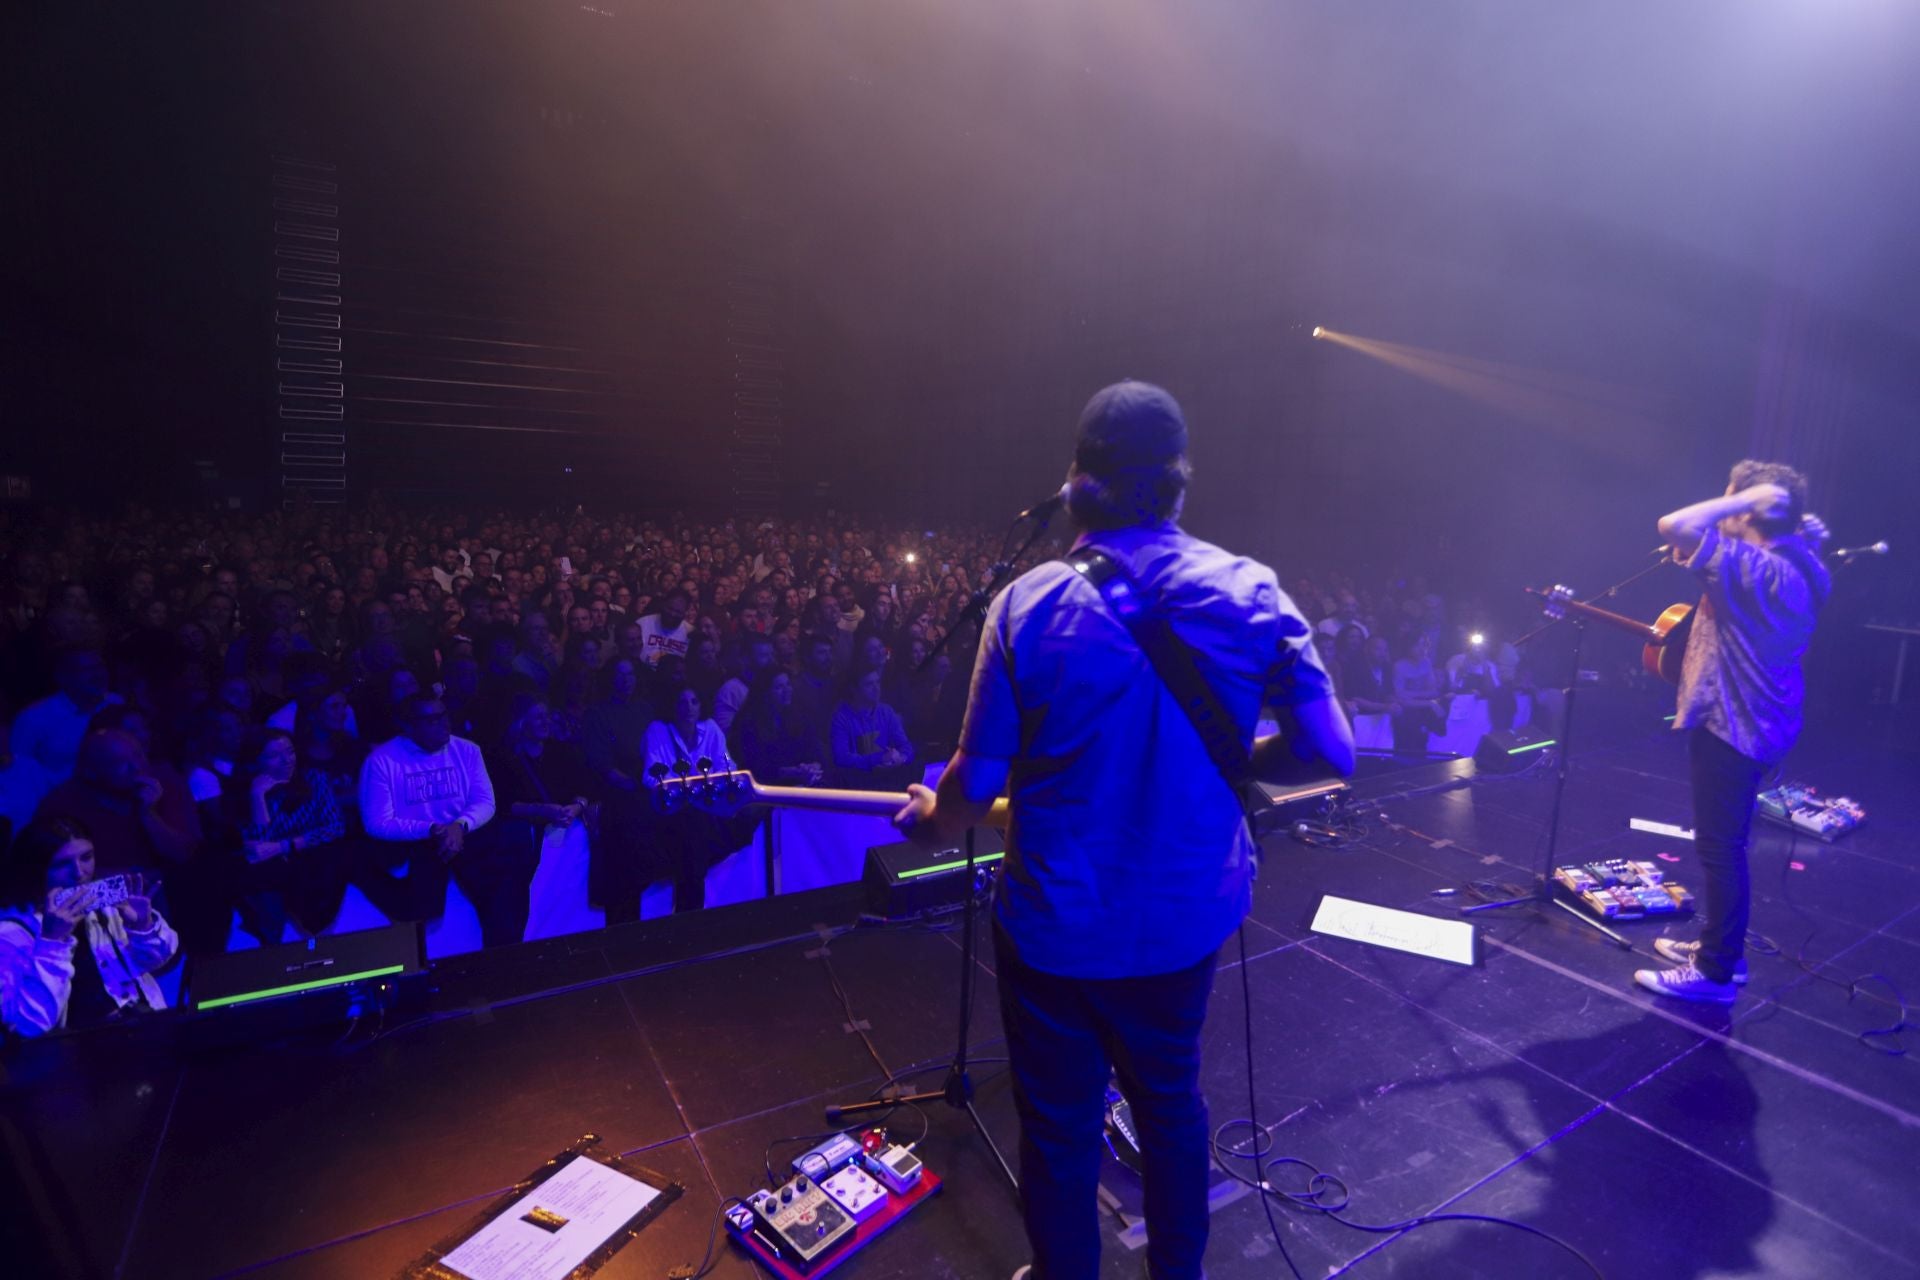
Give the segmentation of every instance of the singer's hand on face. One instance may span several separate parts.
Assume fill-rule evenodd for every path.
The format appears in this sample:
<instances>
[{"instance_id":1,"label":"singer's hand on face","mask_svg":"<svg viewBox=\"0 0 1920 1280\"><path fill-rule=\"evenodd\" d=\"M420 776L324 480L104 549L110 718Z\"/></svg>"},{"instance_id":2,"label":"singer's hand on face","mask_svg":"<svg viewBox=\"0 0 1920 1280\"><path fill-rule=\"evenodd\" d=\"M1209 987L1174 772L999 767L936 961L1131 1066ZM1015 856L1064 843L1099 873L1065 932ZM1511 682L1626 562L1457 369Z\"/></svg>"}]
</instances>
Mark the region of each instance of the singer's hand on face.
<instances>
[{"instance_id":1,"label":"singer's hand on face","mask_svg":"<svg viewBox=\"0 0 1920 1280\"><path fill-rule=\"evenodd\" d=\"M1791 504L1791 495L1783 486L1770 483L1754 484L1741 495L1748 500L1752 513L1762 519L1776 519L1785 515Z\"/></svg>"},{"instance_id":2,"label":"singer's hand on face","mask_svg":"<svg viewBox=\"0 0 1920 1280\"><path fill-rule=\"evenodd\" d=\"M1809 542L1816 553L1832 536L1827 526L1816 514L1806 513L1802 518L1798 531L1801 537Z\"/></svg>"}]
</instances>

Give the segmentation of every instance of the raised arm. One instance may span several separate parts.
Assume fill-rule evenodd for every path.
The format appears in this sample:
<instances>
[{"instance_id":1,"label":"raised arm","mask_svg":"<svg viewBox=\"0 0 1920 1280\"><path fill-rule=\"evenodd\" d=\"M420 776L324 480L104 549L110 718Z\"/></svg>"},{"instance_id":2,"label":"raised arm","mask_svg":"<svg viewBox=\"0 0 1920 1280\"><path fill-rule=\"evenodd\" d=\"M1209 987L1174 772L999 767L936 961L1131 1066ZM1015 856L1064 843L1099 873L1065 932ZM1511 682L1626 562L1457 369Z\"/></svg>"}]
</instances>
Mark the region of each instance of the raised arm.
<instances>
[{"instance_id":1,"label":"raised arm","mask_svg":"<svg viewBox=\"0 0 1920 1280\"><path fill-rule=\"evenodd\" d=\"M1791 499L1787 491L1779 485L1763 483L1735 493L1697 502L1667 514L1658 521L1659 533L1672 545L1676 558L1685 560L1697 549L1709 530L1728 517L1752 514L1764 517L1776 517L1787 512Z\"/></svg>"}]
</instances>

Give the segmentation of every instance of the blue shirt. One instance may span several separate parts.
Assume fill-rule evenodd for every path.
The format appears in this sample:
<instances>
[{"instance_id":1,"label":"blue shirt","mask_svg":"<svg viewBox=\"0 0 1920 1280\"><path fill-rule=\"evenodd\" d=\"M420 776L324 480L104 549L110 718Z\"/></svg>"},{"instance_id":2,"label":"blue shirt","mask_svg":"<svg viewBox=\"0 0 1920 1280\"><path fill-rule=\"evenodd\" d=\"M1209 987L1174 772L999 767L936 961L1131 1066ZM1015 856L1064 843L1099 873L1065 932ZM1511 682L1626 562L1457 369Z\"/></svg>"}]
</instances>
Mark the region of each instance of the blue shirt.
<instances>
[{"instance_id":1,"label":"blue shirt","mask_svg":"<svg viewBox=\"0 0 1920 1280\"><path fill-rule=\"evenodd\" d=\"M1011 760L1008 855L995 909L1023 962L1044 972L1079 978L1151 976L1192 966L1219 949L1249 910L1253 847L1239 798L1218 773L1191 722L1095 587L1060 560L1029 570L994 601L986 620L960 746L972 755ZM1087 534L1075 546L1096 546L1125 565L1147 600L1163 608L1250 745L1263 704L1295 705L1331 695L1331 685L1313 646L1311 630L1264 565L1205 543L1169 524Z\"/></svg>"}]
</instances>

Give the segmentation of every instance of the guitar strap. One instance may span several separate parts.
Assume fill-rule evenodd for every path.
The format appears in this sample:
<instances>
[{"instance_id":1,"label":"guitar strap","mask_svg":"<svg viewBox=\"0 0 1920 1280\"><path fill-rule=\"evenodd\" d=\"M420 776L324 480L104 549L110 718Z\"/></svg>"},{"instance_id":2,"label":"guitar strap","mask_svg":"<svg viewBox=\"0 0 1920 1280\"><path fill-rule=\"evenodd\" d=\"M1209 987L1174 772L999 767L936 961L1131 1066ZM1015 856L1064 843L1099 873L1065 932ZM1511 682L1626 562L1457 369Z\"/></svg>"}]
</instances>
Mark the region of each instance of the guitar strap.
<instances>
[{"instance_id":1,"label":"guitar strap","mask_svg":"<svg viewBox=\"0 0 1920 1280\"><path fill-rule=\"evenodd\" d=\"M1134 639L1162 681L1191 722L1209 756L1245 814L1253 777L1250 755L1241 730L1201 670L1194 650L1174 629L1167 615L1142 594L1128 568L1112 555L1089 546L1068 554L1067 563L1097 590Z\"/></svg>"}]
</instances>

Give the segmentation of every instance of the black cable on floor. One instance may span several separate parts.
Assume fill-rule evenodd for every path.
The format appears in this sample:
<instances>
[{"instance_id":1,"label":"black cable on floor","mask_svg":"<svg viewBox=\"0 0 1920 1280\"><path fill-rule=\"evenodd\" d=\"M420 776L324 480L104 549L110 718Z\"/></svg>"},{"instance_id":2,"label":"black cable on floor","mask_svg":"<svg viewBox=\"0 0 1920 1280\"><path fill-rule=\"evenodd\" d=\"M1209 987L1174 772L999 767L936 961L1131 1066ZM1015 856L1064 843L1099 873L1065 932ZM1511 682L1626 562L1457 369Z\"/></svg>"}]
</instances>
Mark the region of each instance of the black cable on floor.
<instances>
[{"instance_id":1,"label":"black cable on floor","mask_svg":"<svg viewBox=\"0 0 1920 1280\"><path fill-rule=\"evenodd\" d=\"M1463 1213L1441 1213L1422 1215L1392 1224L1358 1223L1340 1215L1350 1204L1351 1193L1346 1183L1335 1175L1324 1173L1307 1161L1291 1156L1267 1157L1274 1140L1257 1122L1254 1050L1252 1046L1251 992L1243 925L1239 937L1249 1109L1248 1118L1230 1120L1217 1127L1210 1141L1217 1164L1231 1177L1258 1192L1275 1243L1295 1280L1305 1280L1286 1248L1270 1203L1275 1196L1296 1208L1318 1212L1350 1228L1368 1233L1394 1234L1438 1222L1456 1221L1483 1222L1515 1228L1549 1241L1578 1259L1595 1276L1605 1280L1602 1272L1588 1256L1567 1241L1543 1229L1504 1217ZM1296 1192L1278 1190L1269 1177L1275 1166L1296 1166L1309 1172L1304 1190ZM1234 1150L1222 1144L1223 1133L1244 1125L1253 1132L1251 1151ZM1227 1162L1233 1159L1252 1161L1253 1176L1244 1175ZM1327 1199L1337 1189L1337 1199Z\"/></svg>"}]
</instances>

